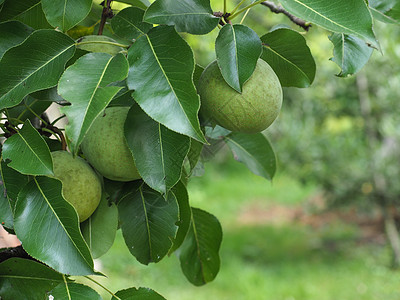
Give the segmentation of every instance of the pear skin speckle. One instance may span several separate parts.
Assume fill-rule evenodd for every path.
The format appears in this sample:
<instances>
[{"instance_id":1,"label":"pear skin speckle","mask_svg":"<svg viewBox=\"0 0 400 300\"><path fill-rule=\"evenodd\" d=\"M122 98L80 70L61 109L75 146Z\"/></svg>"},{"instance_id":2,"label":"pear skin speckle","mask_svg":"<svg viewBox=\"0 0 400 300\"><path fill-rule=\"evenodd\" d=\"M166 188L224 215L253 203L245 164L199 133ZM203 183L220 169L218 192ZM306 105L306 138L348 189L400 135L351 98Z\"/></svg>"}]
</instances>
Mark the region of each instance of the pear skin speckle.
<instances>
[{"instance_id":1,"label":"pear skin speckle","mask_svg":"<svg viewBox=\"0 0 400 300\"><path fill-rule=\"evenodd\" d=\"M81 145L81 149L85 157L96 170L106 178L117 181L133 181L141 178L136 167L132 154L128 147L124 134L124 125L129 109L128 107L111 107L105 109L105 113L97 117L85 137Z\"/></svg>"},{"instance_id":2,"label":"pear skin speckle","mask_svg":"<svg viewBox=\"0 0 400 300\"><path fill-rule=\"evenodd\" d=\"M102 190L100 180L98 176L86 161L80 157L73 158L72 154L66 151L56 151L51 153L53 161L53 167L55 178L59 179L62 183L62 192L64 199L68 201L74 207L78 214L80 223L84 221L91 216L99 204L101 198Z\"/></svg>"},{"instance_id":3,"label":"pear skin speckle","mask_svg":"<svg viewBox=\"0 0 400 300\"><path fill-rule=\"evenodd\" d=\"M282 104L283 95L281 86L278 78L270 66L264 61L259 59L253 74L243 86L242 93L239 93L229 86L222 77L220 70L216 61L207 66L200 78L198 86L198 91L201 101L201 106L200 113L207 121L217 124L232 131L248 133L255 133L263 131L270 126L279 114Z\"/></svg>"}]
</instances>

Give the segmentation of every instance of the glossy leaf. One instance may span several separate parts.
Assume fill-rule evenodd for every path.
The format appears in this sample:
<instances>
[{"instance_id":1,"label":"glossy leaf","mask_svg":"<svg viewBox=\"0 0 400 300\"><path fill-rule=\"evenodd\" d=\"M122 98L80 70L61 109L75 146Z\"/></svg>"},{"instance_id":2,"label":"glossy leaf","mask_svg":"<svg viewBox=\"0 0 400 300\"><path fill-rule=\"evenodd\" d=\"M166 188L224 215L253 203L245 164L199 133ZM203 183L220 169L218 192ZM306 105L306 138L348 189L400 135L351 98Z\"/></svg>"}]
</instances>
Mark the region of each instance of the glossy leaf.
<instances>
[{"instance_id":1,"label":"glossy leaf","mask_svg":"<svg viewBox=\"0 0 400 300\"><path fill-rule=\"evenodd\" d=\"M257 61L261 54L262 50L261 42L259 37L253 30L246 26L238 24L232 25L228 24L222 27L216 40L215 47L218 65L221 71L222 76L228 84L239 93L242 91L243 84L248 80L253 73L257 63Z\"/></svg>"},{"instance_id":2,"label":"glossy leaf","mask_svg":"<svg viewBox=\"0 0 400 300\"><path fill-rule=\"evenodd\" d=\"M25 24L35 29L51 28L51 25L47 21L45 16L42 10L41 1L39 0L14 0L10 1L6 1L2 8L0 12L0 22L14 19L20 21Z\"/></svg>"},{"instance_id":3,"label":"glossy leaf","mask_svg":"<svg viewBox=\"0 0 400 300\"><path fill-rule=\"evenodd\" d=\"M23 174L30 175L53 175L53 164L49 148L43 138L33 126L29 120L26 120L24 124L23 128L6 140L3 146L3 150L2 154L3 160L7 162L9 160L8 166Z\"/></svg>"},{"instance_id":4,"label":"glossy leaf","mask_svg":"<svg viewBox=\"0 0 400 300\"><path fill-rule=\"evenodd\" d=\"M77 48L83 50L90 52L101 53L107 53L113 56L120 52L124 50L117 41L107 36L99 35L88 35L83 37L78 40Z\"/></svg>"},{"instance_id":5,"label":"glossy leaf","mask_svg":"<svg viewBox=\"0 0 400 300\"><path fill-rule=\"evenodd\" d=\"M94 274L93 267L93 261L89 250L80 232L78 218L76 211L62 196L61 189L61 182L55 179L47 177L37 177L23 187L19 194L15 208L14 223L14 228L17 235L29 255L45 263L54 269L64 274L77 275L83 275Z\"/></svg>"},{"instance_id":6,"label":"glossy leaf","mask_svg":"<svg viewBox=\"0 0 400 300\"><path fill-rule=\"evenodd\" d=\"M109 105L110 108L112 106L129 107L136 103L132 97L132 95L131 91L128 90L127 87L123 86L122 88L112 100Z\"/></svg>"},{"instance_id":7,"label":"glossy leaf","mask_svg":"<svg viewBox=\"0 0 400 300\"><path fill-rule=\"evenodd\" d=\"M144 17L145 21L155 24L175 25L176 30L179 32L187 32L193 34L206 34L212 31L217 25L219 21L219 18L214 16L210 4L210 0L157 0L150 5L151 6L147 9Z\"/></svg>"},{"instance_id":8,"label":"glossy leaf","mask_svg":"<svg viewBox=\"0 0 400 300\"><path fill-rule=\"evenodd\" d=\"M282 86L304 88L310 86L315 77L316 69L316 65L312 55L304 37L296 31L284 28L280 28L264 35L260 38L263 44L263 51L261 58L267 62L273 69L277 75Z\"/></svg>"},{"instance_id":9,"label":"glossy leaf","mask_svg":"<svg viewBox=\"0 0 400 300\"><path fill-rule=\"evenodd\" d=\"M192 222L188 233L179 251L179 257L182 270L184 274L191 283L197 286L203 285L213 280L219 271L220 263L219 251L222 239L222 229L220 224L216 217L202 210L196 208L192 208Z\"/></svg>"},{"instance_id":10,"label":"glossy leaf","mask_svg":"<svg viewBox=\"0 0 400 300\"><path fill-rule=\"evenodd\" d=\"M200 128L198 117L198 113L200 106L200 101L193 84L192 77L194 69L194 63L193 52L186 42L177 34L173 27L165 26L159 26L150 30L148 34L138 39L128 51L128 58L130 66L127 82L129 89L134 90L133 98L150 117L172 130L192 137L197 140L205 142L204 136Z\"/></svg>"},{"instance_id":11,"label":"glossy leaf","mask_svg":"<svg viewBox=\"0 0 400 300\"><path fill-rule=\"evenodd\" d=\"M235 132L225 137L225 141L233 152L235 158L246 165L250 171L257 175L261 176L271 181L276 171L276 159L275 154L267 138L262 133L250 134Z\"/></svg>"},{"instance_id":12,"label":"glossy leaf","mask_svg":"<svg viewBox=\"0 0 400 300\"><path fill-rule=\"evenodd\" d=\"M14 210L15 204L19 192L24 185L29 181L29 177L26 175L24 175L11 168L2 160L1 163L1 177L7 192L7 197L11 206L12 210Z\"/></svg>"},{"instance_id":13,"label":"glossy leaf","mask_svg":"<svg viewBox=\"0 0 400 300\"><path fill-rule=\"evenodd\" d=\"M334 46L334 56L331 60L335 62L341 69L341 72L337 76L344 77L357 73L368 61L372 54L373 49L367 45L364 41L359 38L342 34L334 33L329 38Z\"/></svg>"},{"instance_id":14,"label":"glossy leaf","mask_svg":"<svg viewBox=\"0 0 400 300\"><path fill-rule=\"evenodd\" d=\"M52 296L54 300L102 300L99 294L94 290L88 286L76 283L71 282L61 283L48 293L48 300Z\"/></svg>"},{"instance_id":15,"label":"glossy leaf","mask_svg":"<svg viewBox=\"0 0 400 300\"><path fill-rule=\"evenodd\" d=\"M103 192L103 196L99 205L95 211L85 222L81 223L81 231L91 252L94 259L99 257L103 255L110 249L114 242L117 229L118 229L118 211L116 205L113 203L109 204L107 199Z\"/></svg>"},{"instance_id":16,"label":"glossy leaf","mask_svg":"<svg viewBox=\"0 0 400 300\"><path fill-rule=\"evenodd\" d=\"M174 240L173 241L173 245L169 252L171 254L179 248L182 244L190 227L191 221L191 210L189 202L189 198L187 190L184 184L180 181L174 186L172 190L177 200L179 208L179 219L178 223L177 223L179 227Z\"/></svg>"},{"instance_id":17,"label":"glossy leaf","mask_svg":"<svg viewBox=\"0 0 400 300\"><path fill-rule=\"evenodd\" d=\"M125 124L125 134L128 145L135 159L135 163L142 178L150 187L164 194L166 193L177 183L181 176L183 162L189 150L190 144L190 138L170 130L164 126L150 118L138 105L134 105L129 111Z\"/></svg>"},{"instance_id":18,"label":"glossy leaf","mask_svg":"<svg viewBox=\"0 0 400 300\"><path fill-rule=\"evenodd\" d=\"M118 204L122 199L124 197L128 194L135 193L140 187L143 183L142 181L138 180L127 182L116 181L110 180L106 178L103 178L104 182L104 187L105 191L108 196L110 201L115 203Z\"/></svg>"},{"instance_id":19,"label":"glossy leaf","mask_svg":"<svg viewBox=\"0 0 400 300\"><path fill-rule=\"evenodd\" d=\"M46 293L63 281L62 274L58 273L46 266L33 260L18 258L10 258L0 264L0 294L3 300L24 299L45 299Z\"/></svg>"},{"instance_id":20,"label":"glossy leaf","mask_svg":"<svg viewBox=\"0 0 400 300\"><path fill-rule=\"evenodd\" d=\"M30 27L18 21L7 21L9 22L0 23L0 60L5 52L9 49L20 44L32 33L33 29Z\"/></svg>"},{"instance_id":21,"label":"glossy leaf","mask_svg":"<svg viewBox=\"0 0 400 300\"><path fill-rule=\"evenodd\" d=\"M366 40L379 49L379 45L372 30L372 18L365 0L354 0L350 1L346 0L337 0L333 1L329 0L280 0L280 2L284 8L296 16L307 21L314 23L321 27L334 32L357 36Z\"/></svg>"},{"instance_id":22,"label":"glossy leaf","mask_svg":"<svg viewBox=\"0 0 400 300\"><path fill-rule=\"evenodd\" d=\"M0 78L3 78L0 82L0 109L11 107L20 103L25 96L33 92L55 86L64 69L66 63L73 55L75 50L74 41L67 36L59 32L52 30L40 30L33 33L21 44L7 51L0 62Z\"/></svg>"},{"instance_id":23,"label":"glossy leaf","mask_svg":"<svg viewBox=\"0 0 400 300\"><path fill-rule=\"evenodd\" d=\"M66 101L57 93L57 88L56 86L51 88L38 91L31 94L29 95L34 99L35 99L39 101L44 101L59 102L61 103Z\"/></svg>"},{"instance_id":24,"label":"glossy leaf","mask_svg":"<svg viewBox=\"0 0 400 300\"><path fill-rule=\"evenodd\" d=\"M113 57L105 53L89 53L77 60L75 64L71 66L65 71L60 80L58 88L58 93L64 98L70 102L71 106L61 108L61 112L66 114L69 122L66 128L66 133L71 142L69 146L72 153L77 153L84 136L95 119L105 108L114 96L123 87L109 86L111 83L122 80L127 76L128 70L128 66L127 61L123 54L119 54Z\"/></svg>"},{"instance_id":25,"label":"glossy leaf","mask_svg":"<svg viewBox=\"0 0 400 300\"><path fill-rule=\"evenodd\" d=\"M115 0L115 2L119 2L129 4L133 6L135 6L140 8L145 9L150 5L150 2L147 0Z\"/></svg>"},{"instance_id":26,"label":"glossy leaf","mask_svg":"<svg viewBox=\"0 0 400 300\"><path fill-rule=\"evenodd\" d=\"M114 294L119 298L114 297L113 296L111 300L159 300L164 300L166 299L154 291L148 288L144 288L143 287L139 288L131 288L123 290L121 290Z\"/></svg>"},{"instance_id":27,"label":"glossy leaf","mask_svg":"<svg viewBox=\"0 0 400 300\"><path fill-rule=\"evenodd\" d=\"M42 8L48 21L53 27L57 27L60 31L66 32L81 21L87 16L91 9L92 4L92 0L41 0Z\"/></svg>"},{"instance_id":28,"label":"glossy leaf","mask_svg":"<svg viewBox=\"0 0 400 300\"><path fill-rule=\"evenodd\" d=\"M142 184L139 188L131 191L123 196L118 205L120 224L125 242L129 250L136 258L141 263L146 265L152 262L158 262L167 254L172 245L172 241L176 234L177 228L176 224L179 216L177 201L173 193L169 193L166 198L157 192Z\"/></svg>"},{"instance_id":29,"label":"glossy leaf","mask_svg":"<svg viewBox=\"0 0 400 300\"><path fill-rule=\"evenodd\" d=\"M117 15L112 18L111 23L112 28L115 34L121 37L130 40L137 39L140 35L145 34L153 27L153 25L143 21L144 10L137 7L128 7L119 12Z\"/></svg>"},{"instance_id":30,"label":"glossy leaf","mask_svg":"<svg viewBox=\"0 0 400 300\"><path fill-rule=\"evenodd\" d=\"M391 24L400 24L400 3L396 0L370 0L368 1L370 8L371 12L374 17L375 18L383 22Z\"/></svg>"},{"instance_id":31,"label":"glossy leaf","mask_svg":"<svg viewBox=\"0 0 400 300\"><path fill-rule=\"evenodd\" d=\"M3 227L8 228L13 228L13 214L10 203L6 195L6 192L5 187L3 181L1 181L0 184L0 223Z\"/></svg>"}]
</instances>

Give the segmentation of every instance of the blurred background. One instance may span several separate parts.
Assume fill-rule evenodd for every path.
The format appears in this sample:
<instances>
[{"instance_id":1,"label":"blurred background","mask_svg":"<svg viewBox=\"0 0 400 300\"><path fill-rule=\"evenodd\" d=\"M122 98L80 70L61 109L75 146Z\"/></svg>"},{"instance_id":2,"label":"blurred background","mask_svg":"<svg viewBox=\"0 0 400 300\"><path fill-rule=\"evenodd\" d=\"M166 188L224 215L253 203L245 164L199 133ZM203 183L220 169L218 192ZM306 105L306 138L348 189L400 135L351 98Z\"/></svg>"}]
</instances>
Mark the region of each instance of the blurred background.
<instances>
[{"instance_id":1,"label":"blurred background","mask_svg":"<svg viewBox=\"0 0 400 300\"><path fill-rule=\"evenodd\" d=\"M119 231L115 244L108 254L96 261L100 270L109 275L109 279L99 280L114 291L131 285L151 287L169 299L334 300L382 300L400 299L400 241L398 232L400 184L400 26L376 23L375 30L383 52L374 51L370 61L356 76L345 78L335 77L341 71L330 59L333 55L333 47L328 38L330 33L314 26L305 36L317 64L316 82L308 89L285 89L283 107L279 119L265 132L277 153L278 161L278 172L272 183L250 173L245 166L235 161L227 149L222 147L209 162L204 164L204 176L191 178L188 187L192 206L202 208L214 214L221 222L224 234L221 250L221 270L214 282L202 287L193 287L181 273L178 259L174 255L150 266L142 266L128 253ZM271 13L266 7L259 5L249 12L244 22L261 36L280 23L302 32L283 16ZM196 62L204 67L215 59L213 44L218 32L215 30L202 38L184 36L195 51ZM212 1L214 11L222 10L222 0ZM232 9L237 1L228 1L228 9Z\"/></svg>"}]
</instances>

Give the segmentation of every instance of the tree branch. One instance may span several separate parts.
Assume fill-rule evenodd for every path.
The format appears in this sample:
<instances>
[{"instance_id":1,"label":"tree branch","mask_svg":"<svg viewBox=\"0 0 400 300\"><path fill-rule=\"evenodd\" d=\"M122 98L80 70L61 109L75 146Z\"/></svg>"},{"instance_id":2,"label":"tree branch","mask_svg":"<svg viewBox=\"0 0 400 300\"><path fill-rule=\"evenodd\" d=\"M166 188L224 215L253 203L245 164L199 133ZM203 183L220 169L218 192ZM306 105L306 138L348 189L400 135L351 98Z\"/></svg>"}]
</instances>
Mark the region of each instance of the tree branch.
<instances>
[{"instance_id":1,"label":"tree branch","mask_svg":"<svg viewBox=\"0 0 400 300\"><path fill-rule=\"evenodd\" d=\"M10 258L15 258L15 257L33 260L38 261L34 259L21 247L23 246L16 246L18 247L9 248L1 252L0 253L0 263Z\"/></svg>"},{"instance_id":2,"label":"tree branch","mask_svg":"<svg viewBox=\"0 0 400 300\"><path fill-rule=\"evenodd\" d=\"M310 23L303 20L293 15L284 9L282 6L278 5L277 5L271 1L265 1L260 4L267 7L273 12L277 14L281 13L287 16L292 22L306 30L307 32L312 25Z\"/></svg>"},{"instance_id":3,"label":"tree branch","mask_svg":"<svg viewBox=\"0 0 400 300\"><path fill-rule=\"evenodd\" d=\"M111 4L112 0L105 0L100 4L104 6L103 7L102 15L99 27L98 34L98 35L102 35L103 33L104 27L106 23L107 18L111 18L113 17L113 13L111 8Z\"/></svg>"}]
</instances>

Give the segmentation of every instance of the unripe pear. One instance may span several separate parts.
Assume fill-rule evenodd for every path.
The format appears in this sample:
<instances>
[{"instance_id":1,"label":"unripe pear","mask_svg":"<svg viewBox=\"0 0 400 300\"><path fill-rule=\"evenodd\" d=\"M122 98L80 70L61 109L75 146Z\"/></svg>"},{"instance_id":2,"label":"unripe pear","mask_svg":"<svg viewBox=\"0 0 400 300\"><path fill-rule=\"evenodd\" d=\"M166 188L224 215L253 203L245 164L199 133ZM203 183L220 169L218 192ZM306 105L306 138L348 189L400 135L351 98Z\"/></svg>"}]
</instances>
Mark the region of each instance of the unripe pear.
<instances>
[{"instance_id":1,"label":"unripe pear","mask_svg":"<svg viewBox=\"0 0 400 300\"><path fill-rule=\"evenodd\" d=\"M99 177L85 160L80 157L73 158L72 154L66 151L56 151L51 153L53 161L53 166L54 176L62 182L62 192L64 199L68 201L73 206L77 212L79 217L79 221L82 222L89 218L96 209L100 201L102 192L101 183Z\"/></svg>"},{"instance_id":2,"label":"unripe pear","mask_svg":"<svg viewBox=\"0 0 400 300\"><path fill-rule=\"evenodd\" d=\"M136 167L131 151L128 147L124 133L124 125L129 109L128 107L109 107L95 120L86 135L81 145L81 149L85 157L96 170L106 178L117 181L133 181L141 178Z\"/></svg>"},{"instance_id":3,"label":"unripe pear","mask_svg":"<svg viewBox=\"0 0 400 300\"><path fill-rule=\"evenodd\" d=\"M263 131L270 126L279 114L282 104L283 95L281 85L277 76L271 67L263 60L259 59L253 74L243 86L241 94L227 84L222 75L216 61L209 64L202 74L198 84L198 91L201 101L201 106L200 113L206 120L230 130L239 132L250 133L255 133Z\"/></svg>"}]
</instances>

